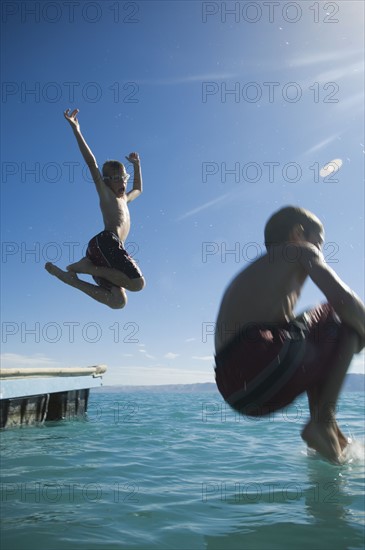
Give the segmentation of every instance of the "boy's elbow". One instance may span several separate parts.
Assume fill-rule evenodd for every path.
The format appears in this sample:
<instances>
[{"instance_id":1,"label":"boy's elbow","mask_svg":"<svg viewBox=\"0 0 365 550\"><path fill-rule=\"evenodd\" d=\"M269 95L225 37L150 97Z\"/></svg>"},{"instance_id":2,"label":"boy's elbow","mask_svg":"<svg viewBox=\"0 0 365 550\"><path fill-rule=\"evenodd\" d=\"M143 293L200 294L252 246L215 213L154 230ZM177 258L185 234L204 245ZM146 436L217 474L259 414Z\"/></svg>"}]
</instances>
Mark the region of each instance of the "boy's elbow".
<instances>
[{"instance_id":1,"label":"boy's elbow","mask_svg":"<svg viewBox=\"0 0 365 550\"><path fill-rule=\"evenodd\" d=\"M334 309L342 321L351 326L357 331L361 338L365 338L365 309L364 305L358 296L350 290L343 292L342 296L333 300L329 300Z\"/></svg>"},{"instance_id":2,"label":"boy's elbow","mask_svg":"<svg viewBox=\"0 0 365 550\"><path fill-rule=\"evenodd\" d=\"M141 195L142 191L142 190L137 189L133 189L133 190L129 192L127 196L128 202L135 200L137 197Z\"/></svg>"},{"instance_id":3,"label":"boy's elbow","mask_svg":"<svg viewBox=\"0 0 365 550\"><path fill-rule=\"evenodd\" d=\"M358 307L358 300L355 294L348 288L342 288L340 292L335 292L328 296L329 301L335 310L341 310L350 311L357 307Z\"/></svg>"}]
</instances>

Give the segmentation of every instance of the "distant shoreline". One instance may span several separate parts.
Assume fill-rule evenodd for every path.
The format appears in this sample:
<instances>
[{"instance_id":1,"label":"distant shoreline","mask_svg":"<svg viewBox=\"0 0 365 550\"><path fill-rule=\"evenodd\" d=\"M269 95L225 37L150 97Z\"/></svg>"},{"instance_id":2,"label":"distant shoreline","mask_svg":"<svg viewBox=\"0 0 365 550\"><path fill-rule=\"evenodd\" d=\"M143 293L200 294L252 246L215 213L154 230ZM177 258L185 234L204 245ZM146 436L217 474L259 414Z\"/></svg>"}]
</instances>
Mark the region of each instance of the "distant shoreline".
<instances>
[{"instance_id":1,"label":"distant shoreline","mask_svg":"<svg viewBox=\"0 0 365 550\"><path fill-rule=\"evenodd\" d=\"M218 393L215 383L208 382L204 383L182 384L149 385L106 385L92 389L93 393L99 393L138 392L148 391L149 392L160 392L199 393L206 393L213 392ZM365 375L353 373L347 375L345 381L343 389L344 392L365 392Z\"/></svg>"}]
</instances>

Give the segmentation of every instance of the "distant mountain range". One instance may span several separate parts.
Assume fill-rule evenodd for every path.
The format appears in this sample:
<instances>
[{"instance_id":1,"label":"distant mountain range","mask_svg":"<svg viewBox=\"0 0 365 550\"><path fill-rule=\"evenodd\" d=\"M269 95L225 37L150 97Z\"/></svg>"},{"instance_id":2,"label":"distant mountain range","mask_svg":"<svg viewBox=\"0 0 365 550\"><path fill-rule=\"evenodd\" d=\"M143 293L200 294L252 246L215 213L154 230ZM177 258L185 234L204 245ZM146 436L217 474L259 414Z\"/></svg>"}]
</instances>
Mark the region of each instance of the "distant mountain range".
<instances>
[{"instance_id":1,"label":"distant mountain range","mask_svg":"<svg viewBox=\"0 0 365 550\"><path fill-rule=\"evenodd\" d=\"M93 388L92 392L101 393L139 392L145 391L158 393L162 392L171 393L169 392L188 393L198 393L213 392L218 393L215 383L208 383L183 384L177 385L128 386L103 386L99 388ZM361 374L347 374L345 381L343 391L348 392L365 392L365 375Z\"/></svg>"}]
</instances>

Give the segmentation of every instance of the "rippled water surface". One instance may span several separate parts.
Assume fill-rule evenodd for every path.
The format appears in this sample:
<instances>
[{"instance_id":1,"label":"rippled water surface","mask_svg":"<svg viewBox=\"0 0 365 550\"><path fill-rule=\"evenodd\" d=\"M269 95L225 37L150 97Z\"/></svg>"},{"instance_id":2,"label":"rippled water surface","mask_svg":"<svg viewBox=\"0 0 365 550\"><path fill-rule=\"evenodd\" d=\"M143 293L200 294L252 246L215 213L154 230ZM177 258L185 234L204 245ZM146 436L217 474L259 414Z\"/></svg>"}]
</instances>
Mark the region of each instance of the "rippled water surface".
<instances>
[{"instance_id":1,"label":"rippled water surface","mask_svg":"<svg viewBox=\"0 0 365 550\"><path fill-rule=\"evenodd\" d=\"M2 462L1 498L2 550L46 550L158 549L324 549L348 550L364 548L364 396L359 393L347 393L341 398L338 414L339 422L345 434L355 439L347 465L338 467L307 454L299 433L307 414L305 400L301 399L288 409L270 418L255 420L235 416L216 393L195 394L137 393L93 393L90 398L88 419L84 421L48 423L44 426L9 430L1 434Z\"/></svg>"}]
</instances>

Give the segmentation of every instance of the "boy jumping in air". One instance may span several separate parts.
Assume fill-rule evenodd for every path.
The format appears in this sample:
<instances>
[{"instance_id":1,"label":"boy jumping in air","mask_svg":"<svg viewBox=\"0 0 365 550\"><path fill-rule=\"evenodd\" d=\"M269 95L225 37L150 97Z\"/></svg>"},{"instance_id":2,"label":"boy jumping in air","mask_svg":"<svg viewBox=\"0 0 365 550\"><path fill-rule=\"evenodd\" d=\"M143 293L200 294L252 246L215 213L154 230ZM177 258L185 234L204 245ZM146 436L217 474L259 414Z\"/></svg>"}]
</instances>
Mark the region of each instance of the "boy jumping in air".
<instances>
[{"instance_id":1,"label":"boy jumping in air","mask_svg":"<svg viewBox=\"0 0 365 550\"><path fill-rule=\"evenodd\" d=\"M290 205L272 215L265 226L265 244L267 252L238 275L227 288L222 300L217 320L215 338L216 382L219 390L230 406L242 414L250 416L263 416L286 406L302 393L307 392L309 404L310 418L302 432L302 437L308 446L332 462L341 464L343 452L348 442L336 422L336 407L342 384L353 356L363 348L365 343L365 305L325 262L322 252L324 229L319 219L310 212ZM308 275L329 301L297 317L294 316L294 309L304 283Z\"/></svg>"},{"instance_id":2,"label":"boy jumping in air","mask_svg":"<svg viewBox=\"0 0 365 550\"><path fill-rule=\"evenodd\" d=\"M104 231L92 238L88 245L86 256L76 263L67 266L66 272L49 262L44 265L47 271L65 283L80 290L94 299L114 309L122 308L126 305L127 299L125 289L132 291L139 291L144 287L145 281L136 263L127 253L124 247L124 243L130 230L130 219L128 203L138 197L142 191L142 177L139 157L137 153L131 153L127 158L134 166L134 178L132 190L126 193L127 182L129 177L123 164L117 161L108 161L104 163L101 174L94 156L85 141L81 133L79 123L76 117L79 111L76 109L71 113L66 109L64 116L71 126L83 157L92 175L100 200L100 205L105 227ZM77 273L90 274L98 285L88 283L78 278Z\"/></svg>"}]
</instances>

